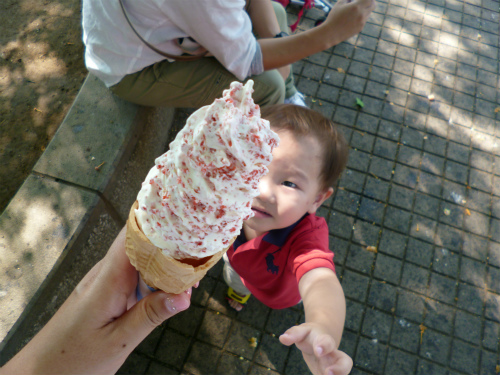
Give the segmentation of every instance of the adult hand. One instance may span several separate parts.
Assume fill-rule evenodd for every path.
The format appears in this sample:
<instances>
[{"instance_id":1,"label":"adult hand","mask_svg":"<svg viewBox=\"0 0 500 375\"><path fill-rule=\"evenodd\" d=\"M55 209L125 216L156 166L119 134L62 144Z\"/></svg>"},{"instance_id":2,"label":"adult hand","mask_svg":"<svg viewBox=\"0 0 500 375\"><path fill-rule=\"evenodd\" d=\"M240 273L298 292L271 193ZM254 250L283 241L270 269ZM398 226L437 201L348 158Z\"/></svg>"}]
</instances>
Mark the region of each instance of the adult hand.
<instances>
[{"instance_id":1,"label":"adult hand","mask_svg":"<svg viewBox=\"0 0 500 375\"><path fill-rule=\"evenodd\" d=\"M375 0L338 0L331 10L326 20L318 26L307 30L303 32L296 33L286 38L266 38L258 40L262 53L264 70L277 69L288 65L319 52L323 51L336 45L359 33L363 28L370 14L375 8Z\"/></svg>"},{"instance_id":2,"label":"adult hand","mask_svg":"<svg viewBox=\"0 0 500 375\"><path fill-rule=\"evenodd\" d=\"M284 345L288 345L296 344L297 348L302 351L303 357L309 368L314 375L347 375L351 370L353 365L353 361L347 354L337 349L337 345L333 337L326 332L319 324L313 323L305 323L288 329L279 339Z\"/></svg>"},{"instance_id":3,"label":"adult hand","mask_svg":"<svg viewBox=\"0 0 500 375\"><path fill-rule=\"evenodd\" d=\"M333 45L335 45L361 32L368 18L376 5L375 0L338 0L329 13L327 19L320 26L328 29L326 36L331 36Z\"/></svg>"},{"instance_id":4,"label":"adult hand","mask_svg":"<svg viewBox=\"0 0 500 375\"><path fill-rule=\"evenodd\" d=\"M125 227L115 240L106 256L89 271L51 320L33 339L30 343L0 370L0 373L11 374L51 373L64 374L90 373L99 374L114 374L132 351L154 328L177 313L188 308L190 304L191 289L179 295L168 294L160 291L150 294L137 303L135 293L137 282L137 273L125 253Z\"/></svg>"}]
</instances>

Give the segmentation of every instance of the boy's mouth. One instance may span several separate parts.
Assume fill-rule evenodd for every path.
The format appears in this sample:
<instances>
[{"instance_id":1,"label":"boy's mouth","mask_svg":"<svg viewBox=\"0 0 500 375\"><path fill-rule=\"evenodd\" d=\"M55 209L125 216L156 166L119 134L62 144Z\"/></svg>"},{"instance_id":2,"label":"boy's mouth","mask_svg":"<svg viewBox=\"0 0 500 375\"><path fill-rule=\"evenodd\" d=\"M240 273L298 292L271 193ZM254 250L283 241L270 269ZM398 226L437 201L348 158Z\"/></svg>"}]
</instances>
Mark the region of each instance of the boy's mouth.
<instances>
[{"instance_id":1,"label":"boy's mouth","mask_svg":"<svg viewBox=\"0 0 500 375\"><path fill-rule=\"evenodd\" d=\"M266 211L262 209L256 207L252 207L252 211L254 212L254 217L258 218L262 218L271 217L271 215Z\"/></svg>"}]
</instances>

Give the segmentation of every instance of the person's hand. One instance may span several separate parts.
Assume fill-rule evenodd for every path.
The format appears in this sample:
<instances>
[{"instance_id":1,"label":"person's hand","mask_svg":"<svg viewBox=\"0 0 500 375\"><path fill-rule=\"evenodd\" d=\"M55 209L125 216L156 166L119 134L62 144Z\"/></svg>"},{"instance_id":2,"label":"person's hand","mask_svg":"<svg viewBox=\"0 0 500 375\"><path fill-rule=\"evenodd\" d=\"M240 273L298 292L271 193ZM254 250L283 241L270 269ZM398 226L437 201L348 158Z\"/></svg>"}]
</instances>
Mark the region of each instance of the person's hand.
<instances>
[{"instance_id":1,"label":"person's hand","mask_svg":"<svg viewBox=\"0 0 500 375\"><path fill-rule=\"evenodd\" d=\"M328 28L327 35L334 39L332 46L335 45L361 32L367 20L371 13L375 8L375 0L338 0L329 13L324 23L319 26Z\"/></svg>"},{"instance_id":2,"label":"person's hand","mask_svg":"<svg viewBox=\"0 0 500 375\"><path fill-rule=\"evenodd\" d=\"M279 337L282 344L289 346L296 343L297 348L302 351L303 357L309 368L314 375L347 375L351 371L353 364L352 359L345 353L337 349L337 345L333 337L324 330L320 325L313 323L305 323L291 328Z\"/></svg>"},{"instance_id":3,"label":"person's hand","mask_svg":"<svg viewBox=\"0 0 500 375\"><path fill-rule=\"evenodd\" d=\"M96 374L115 373L135 347L157 326L177 313L188 308L190 304L191 289L179 295L173 295L158 291L151 294L136 303L137 271L130 263L125 251L125 229L123 229L114 242L106 256L89 271L66 301L50 321L28 345L0 370L6 374L53 373L61 374L92 373Z\"/></svg>"}]
</instances>

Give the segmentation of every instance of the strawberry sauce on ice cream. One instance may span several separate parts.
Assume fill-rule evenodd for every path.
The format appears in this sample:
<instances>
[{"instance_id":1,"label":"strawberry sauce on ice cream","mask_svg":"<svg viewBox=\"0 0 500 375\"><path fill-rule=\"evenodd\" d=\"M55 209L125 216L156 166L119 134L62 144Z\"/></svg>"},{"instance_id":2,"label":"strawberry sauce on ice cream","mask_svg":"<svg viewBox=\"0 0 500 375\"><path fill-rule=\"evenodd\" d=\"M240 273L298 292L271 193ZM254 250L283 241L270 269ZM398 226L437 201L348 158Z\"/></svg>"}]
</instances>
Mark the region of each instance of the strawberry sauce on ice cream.
<instances>
[{"instance_id":1,"label":"strawberry sauce on ice cream","mask_svg":"<svg viewBox=\"0 0 500 375\"><path fill-rule=\"evenodd\" d=\"M222 97L209 106L202 107L189 117L185 126L170 145L170 150L156 159L155 165L148 174L137 197L139 207L135 212L138 223L146 237L165 254L178 259L207 257L227 248L231 240L240 233L243 221L253 216L251 205L254 198L259 195L258 185L261 177L267 173L267 166L272 160L272 151L279 141L277 134L270 130L269 122L260 117L260 108L252 100L253 81L249 80L244 86L238 82L233 82L228 90L224 90Z\"/></svg>"}]
</instances>

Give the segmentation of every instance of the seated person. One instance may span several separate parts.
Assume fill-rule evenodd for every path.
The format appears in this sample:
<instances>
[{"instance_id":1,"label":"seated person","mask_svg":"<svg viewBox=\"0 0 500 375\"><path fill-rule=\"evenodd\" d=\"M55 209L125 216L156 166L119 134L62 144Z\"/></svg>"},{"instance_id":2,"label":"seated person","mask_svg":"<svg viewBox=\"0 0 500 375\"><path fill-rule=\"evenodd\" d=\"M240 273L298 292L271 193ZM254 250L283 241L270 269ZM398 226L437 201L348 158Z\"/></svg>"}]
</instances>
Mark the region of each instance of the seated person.
<instances>
[{"instance_id":1,"label":"seated person","mask_svg":"<svg viewBox=\"0 0 500 375\"><path fill-rule=\"evenodd\" d=\"M330 12L325 22L315 28L286 37L288 29L285 9L279 3L269 0L227 0L216 1L196 0L123 0L119 1L83 0L83 40L86 46L85 61L88 70L98 77L117 95L136 104L152 106L188 107L197 108L212 103L229 84L236 80L245 81L250 78L255 81L253 99L261 106L286 102L305 106L303 97L294 86L290 64L336 45L361 31L375 4L374 0L339 0ZM185 57L185 53L197 55L194 61L178 60L181 55ZM154 48L171 56L167 58L147 46L144 40Z\"/></svg>"}]
</instances>

